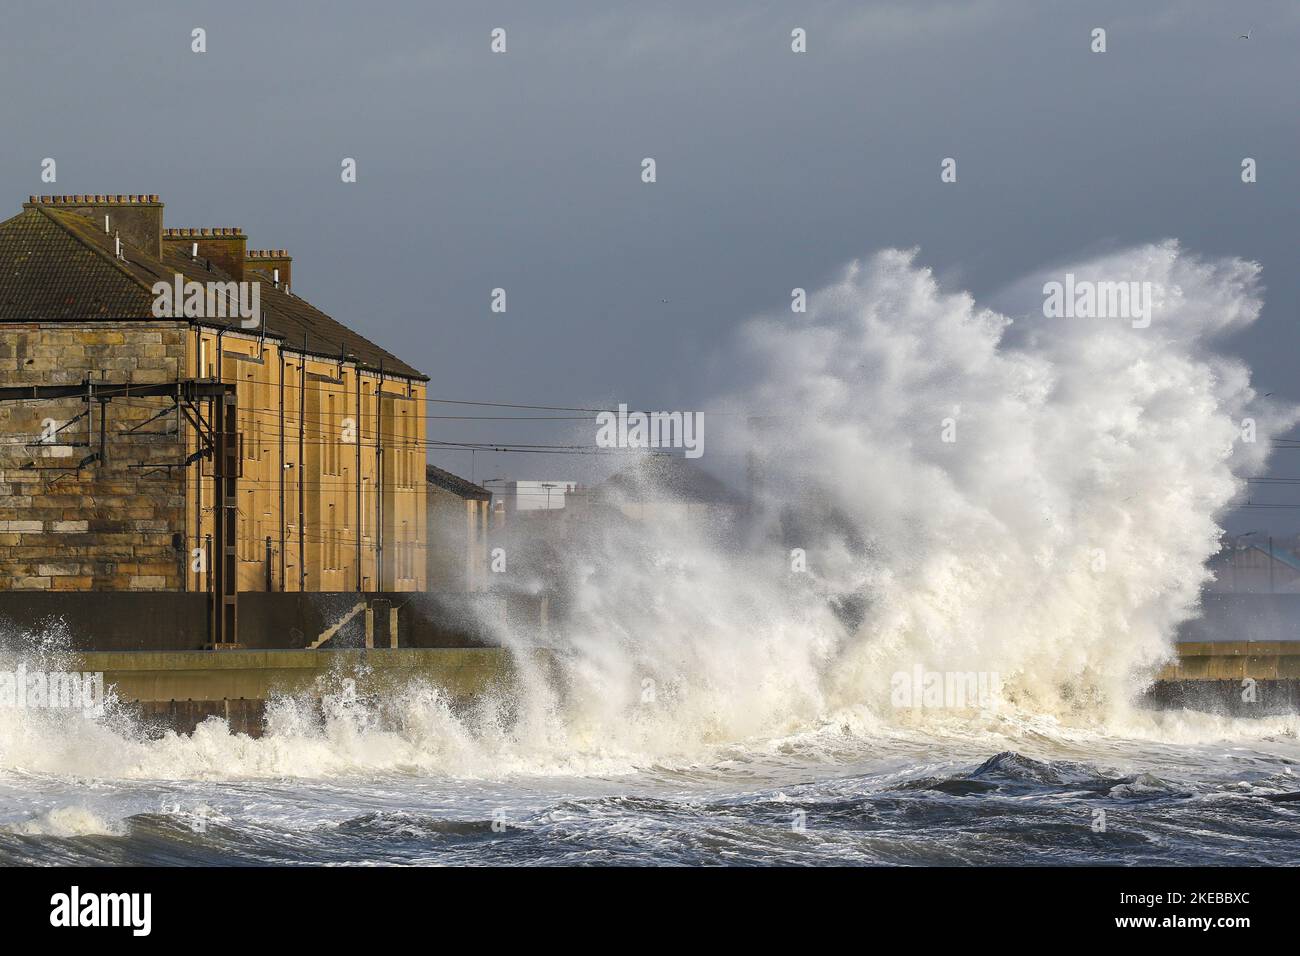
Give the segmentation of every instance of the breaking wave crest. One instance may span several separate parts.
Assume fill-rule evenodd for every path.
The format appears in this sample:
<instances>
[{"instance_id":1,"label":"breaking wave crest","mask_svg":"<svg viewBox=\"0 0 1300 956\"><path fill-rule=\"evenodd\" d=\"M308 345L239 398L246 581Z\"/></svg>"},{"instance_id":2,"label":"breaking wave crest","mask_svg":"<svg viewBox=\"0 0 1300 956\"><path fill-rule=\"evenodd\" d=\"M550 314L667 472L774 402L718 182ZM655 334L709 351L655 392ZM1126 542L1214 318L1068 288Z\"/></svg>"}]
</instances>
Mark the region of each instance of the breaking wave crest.
<instances>
[{"instance_id":1,"label":"breaking wave crest","mask_svg":"<svg viewBox=\"0 0 1300 956\"><path fill-rule=\"evenodd\" d=\"M838 281L810 296L807 314L758 318L745 326L736 356L753 385L715 403L752 424L727 450L752 454L760 489L744 522L719 526L681 511L651 523L589 522L573 528L558 561L568 615L560 632L549 634L554 667L525 671L508 698L483 700L467 713L423 683L383 701L333 700L323 722L300 700L275 702L264 739L236 737L213 719L192 736L149 739L109 720L53 727L23 712L0 713L0 764L5 770L156 779L396 772L485 777L523 773L604 774L760 753L835 758L843 740L914 740L917 735L1020 742L1118 732L1146 739L1215 739L1240 733L1296 734L1290 717L1244 725L1209 716L1136 711L1131 702L1169 655L1176 626L1196 612L1206 559L1218 548L1218 517L1265 459L1269 436L1290 428L1298 413L1255 395L1244 364L1214 351L1216 337L1254 321L1261 307L1257 265L1239 260L1203 261L1167 241L1069 267L1079 277L1152 283L1158 308L1145 329L1116 319L1013 319L978 305L967 293L944 291L912 252L889 250L850 265ZM894 676L916 672L996 674L1003 694L995 711L930 713L896 706ZM961 786L1024 769L1002 757ZM505 640L522 651L542 638L515 634ZM1247 417L1258 423L1254 442L1239 440ZM1161 786L1135 778L1123 787Z\"/></svg>"}]
</instances>

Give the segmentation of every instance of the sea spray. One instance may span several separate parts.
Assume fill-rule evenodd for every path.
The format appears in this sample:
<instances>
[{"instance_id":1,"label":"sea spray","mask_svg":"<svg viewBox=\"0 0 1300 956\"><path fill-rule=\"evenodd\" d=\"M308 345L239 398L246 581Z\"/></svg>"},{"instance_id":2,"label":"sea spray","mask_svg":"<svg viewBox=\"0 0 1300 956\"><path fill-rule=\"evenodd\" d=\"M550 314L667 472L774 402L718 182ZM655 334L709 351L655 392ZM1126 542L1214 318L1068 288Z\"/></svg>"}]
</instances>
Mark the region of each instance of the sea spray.
<instances>
[{"instance_id":1,"label":"sea spray","mask_svg":"<svg viewBox=\"0 0 1300 956\"><path fill-rule=\"evenodd\" d=\"M1261 308L1257 266L1238 260L1201 261L1166 242L1067 267L1092 281L1151 282L1151 323L1041 317L1030 299L1020 323L941 287L911 252L887 251L851 265L840 280L808 297L808 313L748 323L733 357L753 384L713 403L755 423L745 443L715 435L709 447L754 453L763 491L740 524L712 523L683 508L640 523L614 518L577 523L556 558L555 583L566 611L549 633L501 635L522 656L515 688L463 712L452 708L436 688L416 682L381 701L336 699L321 721L303 701L277 701L262 740L232 736L214 719L190 737L147 738L95 722L52 729L22 714L0 719L0 757L6 770L146 778L214 778L409 773L475 778L531 774L608 775L653 765L689 766L734 753L791 747L832 754L844 736L911 741L918 725L945 739L996 732L1069 735L1107 724L1159 734L1128 710L1129 701L1169 654L1175 627L1192 613L1220 532L1215 520L1265 459L1269 436L1289 428L1297 414L1256 397L1243 364L1213 352L1215 337L1253 321ZM892 706L891 677L916 670L939 674L997 674L1003 698L994 717ZM555 653L551 671L529 669L521 652L545 640ZM1246 419L1258 422L1254 442L1239 440Z\"/></svg>"},{"instance_id":2,"label":"sea spray","mask_svg":"<svg viewBox=\"0 0 1300 956\"><path fill-rule=\"evenodd\" d=\"M1216 521L1242 487L1239 477L1262 469L1270 436L1291 427L1297 411L1258 400L1241 363L1211 352L1215 337L1254 321L1261 306L1256 265L1238 260L1200 261L1169 241L1075 266L1078 275L1151 283L1157 304L1146 328L1122 321L1025 320L1023 329L962 293L945 293L909 252L889 251L849 267L841 281L813 296L806 317L755 322L746 335L759 386L741 399L758 422L772 504L797 512L810 570L825 591L866 608L826 674L830 707L880 706L891 675L921 665L928 671L1000 673L1010 701L1031 712L1099 714L1123 708L1169 654L1176 625L1195 613L1206 560L1218 549ZM1256 442L1237 441L1245 419L1260 423Z\"/></svg>"}]
</instances>

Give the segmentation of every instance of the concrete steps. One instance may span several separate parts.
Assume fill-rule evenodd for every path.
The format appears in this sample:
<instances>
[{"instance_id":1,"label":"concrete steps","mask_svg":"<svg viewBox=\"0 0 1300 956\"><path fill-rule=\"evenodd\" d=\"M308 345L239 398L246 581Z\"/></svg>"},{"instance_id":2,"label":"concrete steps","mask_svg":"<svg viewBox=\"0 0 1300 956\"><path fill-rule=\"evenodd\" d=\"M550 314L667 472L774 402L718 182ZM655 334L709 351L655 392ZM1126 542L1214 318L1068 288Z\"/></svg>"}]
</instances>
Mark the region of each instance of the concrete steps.
<instances>
[{"instance_id":1,"label":"concrete steps","mask_svg":"<svg viewBox=\"0 0 1300 956\"><path fill-rule=\"evenodd\" d=\"M332 638L358 614L366 609L367 605L366 601L360 601L347 612L337 621L323 632L315 641L308 645L308 650L316 650Z\"/></svg>"}]
</instances>

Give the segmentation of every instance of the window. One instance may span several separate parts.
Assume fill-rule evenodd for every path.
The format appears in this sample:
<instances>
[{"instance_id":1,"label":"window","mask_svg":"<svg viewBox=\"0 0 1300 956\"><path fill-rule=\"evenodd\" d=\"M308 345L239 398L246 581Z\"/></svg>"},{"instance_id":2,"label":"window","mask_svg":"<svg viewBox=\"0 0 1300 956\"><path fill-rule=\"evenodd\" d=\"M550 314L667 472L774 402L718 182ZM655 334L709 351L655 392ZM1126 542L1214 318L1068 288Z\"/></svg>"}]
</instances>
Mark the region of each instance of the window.
<instances>
[{"instance_id":1,"label":"window","mask_svg":"<svg viewBox=\"0 0 1300 956\"><path fill-rule=\"evenodd\" d=\"M414 575L415 564L414 555L414 543L408 521L403 519L398 547L397 564L397 576L402 579L412 579Z\"/></svg>"},{"instance_id":2,"label":"window","mask_svg":"<svg viewBox=\"0 0 1300 956\"><path fill-rule=\"evenodd\" d=\"M341 486L343 505L343 512L342 525L344 529L348 529L352 527L351 518L351 499L354 489L348 479L349 471L346 467L341 469Z\"/></svg>"},{"instance_id":3,"label":"window","mask_svg":"<svg viewBox=\"0 0 1300 956\"><path fill-rule=\"evenodd\" d=\"M247 439L243 444L243 456L249 460L256 460L260 458L260 453L262 426L262 406L258 385L254 378L254 372L247 372L242 399L246 402L240 410L246 424L244 430Z\"/></svg>"},{"instance_id":4,"label":"window","mask_svg":"<svg viewBox=\"0 0 1300 956\"><path fill-rule=\"evenodd\" d=\"M339 436L337 427L335 403L335 395L331 392L326 395L326 407L324 420L322 427L324 446L324 473L333 475L337 473L338 449L338 440Z\"/></svg>"},{"instance_id":5,"label":"window","mask_svg":"<svg viewBox=\"0 0 1300 956\"><path fill-rule=\"evenodd\" d=\"M402 486L408 488L412 485L411 474L412 457L410 450L409 433L410 435L408 411L403 407L401 418L401 430Z\"/></svg>"},{"instance_id":6,"label":"window","mask_svg":"<svg viewBox=\"0 0 1300 956\"><path fill-rule=\"evenodd\" d=\"M406 521L403 521L399 535L397 536L396 547L395 574L400 579L404 579L406 575Z\"/></svg>"},{"instance_id":7,"label":"window","mask_svg":"<svg viewBox=\"0 0 1300 956\"><path fill-rule=\"evenodd\" d=\"M243 506L237 510L236 519L238 530L236 538L238 558L244 561L256 560L255 545L257 532L256 521L253 511L254 507L253 495L251 490L246 490L243 501ZM220 520L219 514L216 520Z\"/></svg>"},{"instance_id":8,"label":"window","mask_svg":"<svg viewBox=\"0 0 1300 956\"><path fill-rule=\"evenodd\" d=\"M338 531L335 521L335 505L331 502L328 506L328 522L326 532L325 555L325 568L335 570L338 566Z\"/></svg>"},{"instance_id":9,"label":"window","mask_svg":"<svg viewBox=\"0 0 1300 956\"><path fill-rule=\"evenodd\" d=\"M374 393L371 385L363 384L362 388L360 421L358 425L358 441L374 443L375 418Z\"/></svg>"}]
</instances>

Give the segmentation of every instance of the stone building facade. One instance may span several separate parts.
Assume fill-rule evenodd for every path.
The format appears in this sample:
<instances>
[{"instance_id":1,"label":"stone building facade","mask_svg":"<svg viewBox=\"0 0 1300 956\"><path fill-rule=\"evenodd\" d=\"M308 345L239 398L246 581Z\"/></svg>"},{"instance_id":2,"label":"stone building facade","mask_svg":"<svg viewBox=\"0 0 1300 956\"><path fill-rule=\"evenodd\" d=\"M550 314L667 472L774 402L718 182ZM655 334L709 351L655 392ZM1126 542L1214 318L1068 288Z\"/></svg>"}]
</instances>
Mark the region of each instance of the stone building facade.
<instances>
[{"instance_id":1,"label":"stone building facade","mask_svg":"<svg viewBox=\"0 0 1300 956\"><path fill-rule=\"evenodd\" d=\"M75 399L0 402L0 587L55 590L184 589L184 556L173 535L184 526L185 490L180 472L168 475L164 465L177 459L175 437L144 434L143 422L153 413L150 403ZM4 323L0 352L0 387L41 383L75 384L101 371L143 383L173 381L185 366L187 351L186 329L174 322L69 322L52 326L39 323ZM97 451L101 416L112 433L111 454L78 467Z\"/></svg>"},{"instance_id":2,"label":"stone building facade","mask_svg":"<svg viewBox=\"0 0 1300 956\"><path fill-rule=\"evenodd\" d=\"M222 400L210 398L214 387L235 396L238 464L233 486L236 532L229 546L238 590L411 591L426 587L425 375L314 307L292 291L292 258L283 250L247 251L247 238L239 228L166 229L158 196L33 196L17 216L0 223L0 589L205 591L211 587L216 515L220 511L214 438ZM262 311L256 326L210 315L158 316L156 285L177 280L195 283L258 283ZM203 384L207 399L189 397L194 383Z\"/></svg>"}]
</instances>

